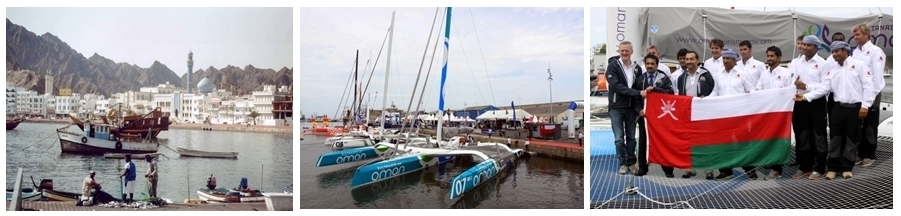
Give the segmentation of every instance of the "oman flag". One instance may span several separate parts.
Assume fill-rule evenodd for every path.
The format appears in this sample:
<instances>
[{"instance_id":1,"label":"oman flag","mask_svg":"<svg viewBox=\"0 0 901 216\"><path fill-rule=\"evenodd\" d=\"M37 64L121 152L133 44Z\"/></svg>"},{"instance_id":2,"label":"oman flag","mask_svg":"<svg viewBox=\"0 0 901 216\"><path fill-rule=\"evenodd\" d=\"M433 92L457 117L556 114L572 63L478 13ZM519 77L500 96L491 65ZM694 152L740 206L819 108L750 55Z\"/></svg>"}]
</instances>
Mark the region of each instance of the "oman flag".
<instances>
[{"instance_id":1,"label":"oman flag","mask_svg":"<svg viewBox=\"0 0 901 216\"><path fill-rule=\"evenodd\" d=\"M764 90L746 94L700 98L654 93L649 93L646 99L646 115L648 138L648 161L652 163L686 169L710 170L714 169L783 164L789 163L791 151L791 121L796 89L792 86L787 88Z\"/></svg>"}]
</instances>

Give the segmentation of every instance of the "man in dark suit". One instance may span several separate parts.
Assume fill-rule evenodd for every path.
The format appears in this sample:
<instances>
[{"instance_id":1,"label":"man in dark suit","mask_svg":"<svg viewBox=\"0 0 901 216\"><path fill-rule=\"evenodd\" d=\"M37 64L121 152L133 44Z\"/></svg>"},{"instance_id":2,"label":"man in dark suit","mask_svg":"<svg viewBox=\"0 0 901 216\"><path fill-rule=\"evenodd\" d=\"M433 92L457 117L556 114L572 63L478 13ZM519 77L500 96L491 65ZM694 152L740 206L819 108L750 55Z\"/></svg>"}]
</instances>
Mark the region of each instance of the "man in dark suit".
<instances>
[{"instance_id":1,"label":"man in dark suit","mask_svg":"<svg viewBox=\"0 0 901 216\"><path fill-rule=\"evenodd\" d=\"M663 71L658 69L659 61L658 56L650 55L644 57L644 61L646 72L638 76L632 89L639 90L642 97L635 99L636 110L639 114L638 127L639 132L638 149L638 172L634 175L641 176L646 175L648 171L647 150L647 138L646 123L644 117L644 99L649 91L658 92L669 94L675 93L670 79ZM673 167L669 167L663 166L662 168L667 178L674 178Z\"/></svg>"}]
</instances>

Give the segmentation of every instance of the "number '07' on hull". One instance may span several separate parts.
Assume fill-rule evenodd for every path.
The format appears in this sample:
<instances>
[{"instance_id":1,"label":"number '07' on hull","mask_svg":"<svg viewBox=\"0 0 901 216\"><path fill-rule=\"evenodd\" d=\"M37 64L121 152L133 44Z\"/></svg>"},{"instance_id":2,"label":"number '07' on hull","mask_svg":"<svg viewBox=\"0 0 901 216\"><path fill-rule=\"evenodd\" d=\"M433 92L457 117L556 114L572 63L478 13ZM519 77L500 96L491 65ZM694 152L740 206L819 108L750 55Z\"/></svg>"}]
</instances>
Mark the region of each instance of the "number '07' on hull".
<instances>
[{"instance_id":1,"label":"number '07' on hull","mask_svg":"<svg viewBox=\"0 0 901 216\"><path fill-rule=\"evenodd\" d=\"M498 164L493 158L482 162L471 168L454 178L451 182L451 188L450 199L453 200L472 190L484 182L495 176L498 172Z\"/></svg>"}]
</instances>

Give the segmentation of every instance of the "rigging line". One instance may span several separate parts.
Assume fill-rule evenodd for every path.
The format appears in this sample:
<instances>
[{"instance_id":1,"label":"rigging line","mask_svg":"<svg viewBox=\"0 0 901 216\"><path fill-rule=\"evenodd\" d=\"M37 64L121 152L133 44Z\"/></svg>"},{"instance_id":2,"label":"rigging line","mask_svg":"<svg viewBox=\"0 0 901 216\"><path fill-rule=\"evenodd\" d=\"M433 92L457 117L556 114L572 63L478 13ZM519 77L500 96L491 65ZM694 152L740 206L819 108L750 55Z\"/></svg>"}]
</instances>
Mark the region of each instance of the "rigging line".
<instances>
[{"instance_id":1,"label":"rigging line","mask_svg":"<svg viewBox=\"0 0 901 216\"><path fill-rule=\"evenodd\" d=\"M350 73L348 76L348 80L344 90L343 90L341 99L339 101L338 107L336 111L336 114L332 117L338 117L337 113L341 111L341 109L345 103L345 101L344 99L348 90L349 84L351 80L353 73ZM352 68L351 71L352 71L354 67L352 64ZM314 118L315 120L315 115Z\"/></svg>"},{"instance_id":2,"label":"rigging line","mask_svg":"<svg viewBox=\"0 0 901 216\"><path fill-rule=\"evenodd\" d=\"M365 97L367 90L368 92L369 85L371 82L374 72L376 68L382 52L385 46L385 44L388 38L391 29L390 26L388 30L386 33L385 40L384 38L383 42L376 59L374 63L368 80L366 86L363 90L364 94L364 98Z\"/></svg>"},{"instance_id":3,"label":"rigging line","mask_svg":"<svg viewBox=\"0 0 901 216\"><path fill-rule=\"evenodd\" d=\"M426 93L425 88L427 86L433 64L435 60L435 54L437 50L437 46L440 42L441 37L443 32L442 28L438 27L440 28L438 33L435 38L436 42L433 47L433 50L429 64L429 68L428 68L425 80L423 84L423 87L420 94L419 102L416 107L416 111L417 115L416 116L418 120L418 113L420 110L420 108L424 109L426 107L419 107L422 105L423 97ZM445 15L442 14L441 19L442 20L444 20ZM430 86L430 92L432 86ZM421 129L422 125L420 125Z\"/></svg>"},{"instance_id":4,"label":"rigging line","mask_svg":"<svg viewBox=\"0 0 901 216\"><path fill-rule=\"evenodd\" d=\"M410 109L412 108L413 101L415 97L418 86L422 72L423 67L425 63L426 55L428 50L428 46L431 42L431 38L433 34L437 20L440 7L436 8L435 15L433 19L433 23L426 41L427 43L424 48L422 56L418 74L417 73L416 79L414 83L414 87L411 93L411 96L406 109L408 114L412 113ZM401 130L402 132L406 128L406 124L402 124ZM404 148L406 148L408 144L404 143ZM414 120L416 117L414 115ZM409 120L411 119L406 119Z\"/></svg>"},{"instance_id":5,"label":"rigging line","mask_svg":"<svg viewBox=\"0 0 901 216\"><path fill-rule=\"evenodd\" d=\"M478 33L476 28L472 11L472 8L469 8L471 17L471 20L473 24L473 29L476 36L477 42L478 44L481 57L482 57L483 65L485 67L486 81L488 82L490 94L493 100L493 104L497 104L494 92L493 93L493 88L490 81L490 77L488 76L488 72L487 63L485 62L484 53L483 53Z\"/></svg>"},{"instance_id":6,"label":"rigging line","mask_svg":"<svg viewBox=\"0 0 901 216\"><path fill-rule=\"evenodd\" d=\"M468 66L469 66L471 74L475 83L475 85L483 101L483 104L487 105L487 101L486 101L482 92L478 84L478 80L475 76L473 70L466 54L465 51L464 47L462 43L462 40L460 40L460 47ZM455 34L458 38L463 38L459 36L459 31L456 31ZM456 24L455 22L454 24L454 28L457 29Z\"/></svg>"}]
</instances>

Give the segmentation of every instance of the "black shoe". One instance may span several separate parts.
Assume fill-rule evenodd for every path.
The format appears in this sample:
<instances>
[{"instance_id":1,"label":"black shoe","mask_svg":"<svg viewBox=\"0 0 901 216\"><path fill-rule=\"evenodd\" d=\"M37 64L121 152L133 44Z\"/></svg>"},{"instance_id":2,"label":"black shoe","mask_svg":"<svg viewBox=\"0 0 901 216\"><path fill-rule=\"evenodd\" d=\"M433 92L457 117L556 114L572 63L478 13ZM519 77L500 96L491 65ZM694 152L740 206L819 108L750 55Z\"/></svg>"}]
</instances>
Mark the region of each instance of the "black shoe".
<instances>
[{"instance_id":1,"label":"black shoe","mask_svg":"<svg viewBox=\"0 0 901 216\"><path fill-rule=\"evenodd\" d=\"M683 177L681 178L689 178L696 175L696 173L694 172L689 171L687 172L681 176Z\"/></svg>"},{"instance_id":2,"label":"black shoe","mask_svg":"<svg viewBox=\"0 0 901 216\"><path fill-rule=\"evenodd\" d=\"M674 178L674 174L670 172L669 173L665 173L665 176L668 178Z\"/></svg>"},{"instance_id":3,"label":"black shoe","mask_svg":"<svg viewBox=\"0 0 901 216\"><path fill-rule=\"evenodd\" d=\"M787 166L795 166L799 165L799 162L795 161L793 161Z\"/></svg>"},{"instance_id":4,"label":"black shoe","mask_svg":"<svg viewBox=\"0 0 901 216\"><path fill-rule=\"evenodd\" d=\"M749 179L753 180L757 180L758 178L758 176L756 172L754 171L749 171L747 175Z\"/></svg>"},{"instance_id":5,"label":"black shoe","mask_svg":"<svg viewBox=\"0 0 901 216\"><path fill-rule=\"evenodd\" d=\"M735 176L731 173L721 173L714 178L719 181L720 180L729 180L733 178ZM712 176L712 173L710 173L710 176Z\"/></svg>"},{"instance_id":6,"label":"black shoe","mask_svg":"<svg viewBox=\"0 0 901 216\"><path fill-rule=\"evenodd\" d=\"M635 176L643 176L647 174L648 172L648 170L639 169L637 173L635 173Z\"/></svg>"},{"instance_id":7,"label":"black shoe","mask_svg":"<svg viewBox=\"0 0 901 216\"><path fill-rule=\"evenodd\" d=\"M707 172L706 175L706 179L709 180L714 180L715 178L714 179L714 174L711 172Z\"/></svg>"}]
</instances>

